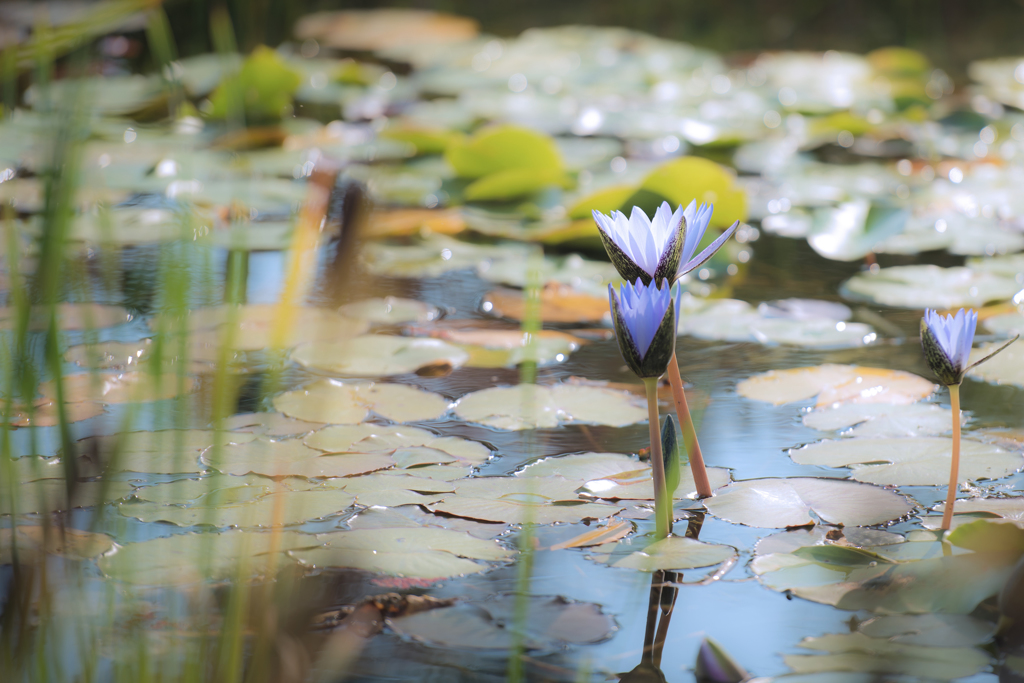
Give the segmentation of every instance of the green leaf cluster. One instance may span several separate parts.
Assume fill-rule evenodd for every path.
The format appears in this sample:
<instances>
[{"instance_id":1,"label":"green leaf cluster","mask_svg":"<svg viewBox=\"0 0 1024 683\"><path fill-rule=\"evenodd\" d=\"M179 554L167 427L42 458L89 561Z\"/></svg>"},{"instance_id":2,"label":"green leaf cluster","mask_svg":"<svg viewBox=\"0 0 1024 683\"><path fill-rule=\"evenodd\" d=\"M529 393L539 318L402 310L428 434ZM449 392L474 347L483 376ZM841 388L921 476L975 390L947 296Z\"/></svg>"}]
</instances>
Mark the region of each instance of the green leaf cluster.
<instances>
[{"instance_id":1,"label":"green leaf cluster","mask_svg":"<svg viewBox=\"0 0 1024 683\"><path fill-rule=\"evenodd\" d=\"M210 96L211 107L207 114L210 119L225 119L243 114L248 124L280 120L289 109L293 96L302 81L300 75L293 69L273 50L265 46L259 46L248 57L237 72L225 77Z\"/></svg>"},{"instance_id":2,"label":"green leaf cluster","mask_svg":"<svg viewBox=\"0 0 1024 683\"><path fill-rule=\"evenodd\" d=\"M555 143L550 137L532 130L512 125L500 125L485 128L468 138L452 140L445 150L445 158L459 177L474 180L464 189L464 198L470 201L504 201L529 195L550 186L564 186L568 184L563 161Z\"/></svg>"}]
</instances>

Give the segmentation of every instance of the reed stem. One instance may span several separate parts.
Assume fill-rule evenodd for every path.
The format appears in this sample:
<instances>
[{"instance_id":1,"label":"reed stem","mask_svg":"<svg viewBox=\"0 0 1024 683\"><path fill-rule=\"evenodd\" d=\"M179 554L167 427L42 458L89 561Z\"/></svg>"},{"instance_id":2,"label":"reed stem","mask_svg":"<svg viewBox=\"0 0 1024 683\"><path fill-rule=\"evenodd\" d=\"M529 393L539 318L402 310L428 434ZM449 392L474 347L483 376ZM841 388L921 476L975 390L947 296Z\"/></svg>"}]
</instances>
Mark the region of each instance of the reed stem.
<instances>
[{"instance_id":1,"label":"reed stem","mask_svg":"<svg viewBox=\"0 0 1024 683\"><path fill-rule=\"evenodd\" d=\"M674 352L668 366L668 375L677 414L679 418L684 444L689 457L690 468L696 487L698 498L711 498L712 492L701 450L699 445L695 428L688 407L679 370L678 361Z\"/></svg>"},{"instance_id":2,"label":"reed stem","mask_svg":"<svg viewBox=\"0 0 1024 683\"><path fill-rule=\"evenodd\" d=\"M651 451L650 459L652 468L655 499L656 534L658 539L662 539L668 536L672 529L672 512L671 508L672 500L667 490L660 430L660 424L657 399L657 378L644 378L648 404Z\"/></svg>"}]
</instances>

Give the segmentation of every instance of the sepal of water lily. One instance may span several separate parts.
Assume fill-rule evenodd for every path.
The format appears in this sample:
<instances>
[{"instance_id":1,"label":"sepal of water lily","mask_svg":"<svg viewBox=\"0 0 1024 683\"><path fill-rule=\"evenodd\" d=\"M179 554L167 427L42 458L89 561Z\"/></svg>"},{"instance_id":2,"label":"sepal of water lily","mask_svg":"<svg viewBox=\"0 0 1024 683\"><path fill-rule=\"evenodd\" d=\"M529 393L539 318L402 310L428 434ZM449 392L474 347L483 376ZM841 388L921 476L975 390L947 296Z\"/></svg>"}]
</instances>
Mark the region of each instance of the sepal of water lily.
<instances>
[{"instance_id":1,"label":"sepal of water lily","mask_svg":"<svg viewBox=\"0 0 1024 683\"><path fill-rule=\"evenodd\" d=\"M642 379L661 377L674 353L676 337L675 309L669 284L663 281L660 287L654 280L646 285L638 278L634 283L623 283L618 292L609 284L609 300L618 343L621 353L629 368Z\"/></svg>"},{"instance_id":2,"label":"sepal of water lily","mask_svg":"<svg viewBox=\"0 0 1024 683\"><path fill-rule=\"evenodd\" d=\"M650 220L640 207L634 206L629 217L618 211L613 211L609 217L595 210L593 216L598 227L600 236L611 261L620 275L628 282L635 282L638 278L646 285L652 281L673 280L677 274L685 240L686 226L683 206L673 212L667 202L663 202Z\"/></svg>"},{"instance_id":3,"label":"sepal of water lily","mask_svg":"<svg viewBox=\"0 0 1024 683\"><path fill-rule=\"evenodd\" d=\"M707 247L694 257L694 252L704 236L713 212L713 204L701 204L698 209L694 199L683 212L685 221L684 242L681 254L679 267L676 277L680 277L692 271L707 262L725 243L734 233L739 225L739 221L735 222Z\"/></svg>"},{"instance_id":4,"label":"sepal of water lily","mask_svg":"<svg viewBox=\"0 0 1024 683\"><path fill-rule=\"evenodd\" d=\"M960 309L955 315L942 315L931 309L927 309L921 321L921 342L926 361L941 383L947 386L959 385L970 368L989 359L1015 340L1011 340L991 354L973 364L968 363L977 324L977 313L973 310Z\"/></svg>"}]
</instances>

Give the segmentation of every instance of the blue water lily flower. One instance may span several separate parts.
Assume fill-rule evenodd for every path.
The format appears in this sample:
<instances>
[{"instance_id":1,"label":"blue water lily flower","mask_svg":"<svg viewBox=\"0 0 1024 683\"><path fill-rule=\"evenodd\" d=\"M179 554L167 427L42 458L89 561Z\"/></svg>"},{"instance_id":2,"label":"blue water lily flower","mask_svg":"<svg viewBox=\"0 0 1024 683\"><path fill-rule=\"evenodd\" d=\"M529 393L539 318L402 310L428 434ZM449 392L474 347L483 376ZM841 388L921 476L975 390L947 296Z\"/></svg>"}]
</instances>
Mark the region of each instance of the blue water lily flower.
<instances>
[{"instance_id":1,"label":"blue water lily flower","mask_svg":"<svg viewBox=\"0 0 1024 683\"><path fill-rule=\"evenodd\" d=\"M922 346L927 362L940 381L947 386L961 384L968 367L967 362L972 347L977 321L977 313L972 310L966 311L962 308L954 315L943 316L933 310L927 309L921 322L921 332Z\"/></svg>"},{"instance_id":2,"label":"blue water lily flower","mask_svg":"<svg viewBox=\"0 0 1024 683\"><path fill-rule=\"evenodd\" d=\"M680 205L673 213L668 202L663 202L656 212L653 219L649 219L643 210L634 206L630 216L614 210L609 217L595 210L593 214L606 250L620 275L630 283L640 278L644 284L665 279L674 280L698 267L710 259L738 227L738 220L707 248L694 257L694 252L704 236L713 211L713 205L703 204L698 208L694 200L685 209Z\"/></svg>"},{"instance_id":3,"label":"blue water lily flower","mask_svg":"<svg viewBox=\"0 0 1024 683\"><path fill-rule=\"evenodd\" d=\"M618 211L613 211L609 217L595 210L593 215L607 253L621 276L628 282L635 282L638 278L646 285L653 280L674 279L677 273L684 241L686 225L682 206L673 212L667 202L663 202L650 220L641 208L634 206L629 217Z\"/></svg>"},{"instance_id":4,"label":"blue water lily flower","mask_svg":"<svg viewBox=\"0 0 1024 683\"><path fill-rule=\"evenodd\" d=\"M624 359L631 370L641 378L655 378L662 375L674 353L676 332L675 308L669 284L663 281L660 286L653 281L645 285L639 278L632 284L624 282L618 292L609 284L609 299L619 347Z\"/></svg>"}]
</instances>

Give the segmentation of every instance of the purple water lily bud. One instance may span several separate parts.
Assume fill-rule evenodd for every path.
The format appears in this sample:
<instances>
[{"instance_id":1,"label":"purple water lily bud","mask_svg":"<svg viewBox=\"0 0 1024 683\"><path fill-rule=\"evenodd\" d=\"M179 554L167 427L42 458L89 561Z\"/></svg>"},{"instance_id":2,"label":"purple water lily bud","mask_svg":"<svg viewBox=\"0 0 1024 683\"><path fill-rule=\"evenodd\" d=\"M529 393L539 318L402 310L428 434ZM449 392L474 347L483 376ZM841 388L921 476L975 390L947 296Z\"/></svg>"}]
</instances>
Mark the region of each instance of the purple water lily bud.
<instances>
[{"instance_id":1,"label":"purple water lily bud","mask_svg":"<svg viewBox=\"0 0 1024 683\"><path fill-rule=\"evenodd\" d=\"M1017 339L1016 337L985 357L972 364L968 363L977 324L977 313L973 310L960 309L955 315L940 316L935 310L927 309L921 322L921 339L922 347L927 363L943 385L949 386L961 384L967 371L971 368L991 358Z\"/></svg>"},{"instance_id":2,"label":"purple water lily bud","mask_svg":"<svg viewBox=\"0 0 1024 683\"><path fill-rule=\"evenodd\" d=\"M609 284L609 299L620 351L631 370L641 378L659 377L664 373L675 349L676 329L675 308L669 284L663 281L659 287L653 280L646 285L638 278L633 284L624 283L618 292Z\"/></svg>"},{"instance_id":3,"label":"purple water lily bud","mask_svg":"<svg viewBox=\"0 0 1024 683\"><path fill-rule=\"evenodd\" d=\"M730 656L717 642L709 638L705 638L702 642L699 649L695 667L695 677L698 683L740 683L750 678L749 674L737 663Z\"/></svg>"},{"instance_id":4,"label":"purple water lily bud","mask_svg":"<svg viewBox=\"0 0 1024 683\"><path fill-rule=\"evenodd\" d=\"M593 216L597 224L602 241L613 264L621 276L628 282L635 282L638 278L646 285L653 281L674 280L678 271L686 227L682 206L673 213L667 202L663 202L651 221L642 209L634 206L629 217L618 211L612 211L611 216L607 216L595 210Z\"/></svg>"}]
</instances>

